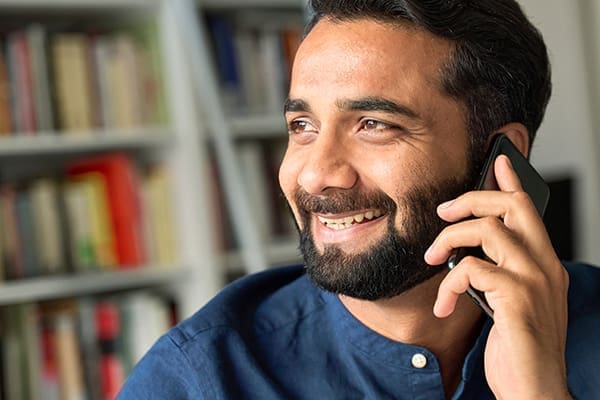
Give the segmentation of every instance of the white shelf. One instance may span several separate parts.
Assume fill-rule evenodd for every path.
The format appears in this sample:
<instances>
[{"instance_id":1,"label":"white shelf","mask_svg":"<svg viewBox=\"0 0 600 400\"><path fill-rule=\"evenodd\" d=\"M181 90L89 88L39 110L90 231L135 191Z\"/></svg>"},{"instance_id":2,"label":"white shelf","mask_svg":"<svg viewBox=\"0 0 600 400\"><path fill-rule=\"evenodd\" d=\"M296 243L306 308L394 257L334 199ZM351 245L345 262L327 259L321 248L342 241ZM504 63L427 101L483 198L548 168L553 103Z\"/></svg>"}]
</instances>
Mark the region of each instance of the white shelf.
<instances>
[{"instance_id":1,"label":"white shelf","mask_svg":"<svg viewBox=\"0 0 600 400\"><path fill-rule=\"evenodd\" d=\"M42 132L31 135L21 133L14 135L0 137L0 157L53 154L64 154L121 149L139 149L159 147L163 147L174 142L173 135L161 128L154 129L139 129L118 131L114 130L65 133Z\"/></svg>"},{"instance_id":2,"label":"white shelf","mask_svg":"<svg viewBox=\"0 0 600 400\"><path fill-rule=\"evenodd\" d=\"M275 266L287 264L300 263L302 262L302 257L298 248L298 239L287 239L268 244L265 250L266 255L269 266ZM238 251L231 251L223 255L223 262L228 270L234 270L239 269L242 265L241 257Z\"/></svg>"},{"instance_id":3,"label":"white shelf","mask_svg":"<svg viewBox=\"0 0 600 400\"><path fill-rule=\"evenodd\" d=\"M263 138L282 137L287 137L285 121L283 115L277 114L270 114L268 115L258 115L238 116L231 118L230 123L231 130L236 138L255 138L259 137Z\"/></svg>"},{"instance_id":4,"label":"white shelf","mask_svg":"<svg viewBox=\"0 0 600 400\"><path fill-rule=\"evenodd\" d=\"M0 306L14 304L94 294L118 290L142 288L153 286L178 283L185 279L186 274L184 268L174 267L169 269L150 266L146 266L135 269L109 272L92 272L69 275L37 277L3 282L0 286Z\"/></svg>"}]
</instances>

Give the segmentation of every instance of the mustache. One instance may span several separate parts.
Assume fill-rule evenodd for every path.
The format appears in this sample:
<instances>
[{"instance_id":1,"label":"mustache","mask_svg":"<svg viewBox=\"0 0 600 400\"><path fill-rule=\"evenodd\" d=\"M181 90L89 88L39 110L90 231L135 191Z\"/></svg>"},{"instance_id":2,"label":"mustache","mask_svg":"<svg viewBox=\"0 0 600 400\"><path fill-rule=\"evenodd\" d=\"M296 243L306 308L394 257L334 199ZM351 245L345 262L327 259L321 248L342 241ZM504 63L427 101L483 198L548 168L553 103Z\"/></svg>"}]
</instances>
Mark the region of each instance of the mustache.
<instances>
[{"instance_id":1,"label":"mustache","mask_svg":"<svg viewBox=\"0 0 600 400\"><path fill-rule=\"evenodd\" d=\"M312 195L300 188L294 194L294 200L300 212L304 215L312 213L334 214L363 209L371 209L376 208L381 210L385 213L390 213L395 212L396 208L395 202L383 192L379 191L366 192L337 190L327 194L318 196Z\"/></svg>"}]
</instances>

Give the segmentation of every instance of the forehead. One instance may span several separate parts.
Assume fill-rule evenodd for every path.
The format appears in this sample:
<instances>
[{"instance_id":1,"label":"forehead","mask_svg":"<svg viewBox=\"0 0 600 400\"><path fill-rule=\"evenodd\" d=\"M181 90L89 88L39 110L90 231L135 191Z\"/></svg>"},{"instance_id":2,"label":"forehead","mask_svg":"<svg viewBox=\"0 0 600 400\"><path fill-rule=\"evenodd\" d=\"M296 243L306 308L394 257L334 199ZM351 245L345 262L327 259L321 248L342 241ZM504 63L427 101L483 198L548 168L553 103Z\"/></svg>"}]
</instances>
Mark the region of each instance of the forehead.
<instances>
[{"instance_id":1,"label":"forehead","mask_svg":"<svg viewBox=\"0 0 600 400\"><path fill-rule=\"evenodd\" d=\"M413 97L425 90L441 94L440 74L443 67L450 57L452 46L450 42L409 24L395 24L367 19L361 19L346 21L334 21L324 19L317 23L301 44L296 57L292 75L291 97L303 96L303 93L293 93L313 88L322 92L334 87L340 97L345 97L345 92L352 97L357 95L388 94L395 93L395 97Z\"/></svg>"}]
</instances>

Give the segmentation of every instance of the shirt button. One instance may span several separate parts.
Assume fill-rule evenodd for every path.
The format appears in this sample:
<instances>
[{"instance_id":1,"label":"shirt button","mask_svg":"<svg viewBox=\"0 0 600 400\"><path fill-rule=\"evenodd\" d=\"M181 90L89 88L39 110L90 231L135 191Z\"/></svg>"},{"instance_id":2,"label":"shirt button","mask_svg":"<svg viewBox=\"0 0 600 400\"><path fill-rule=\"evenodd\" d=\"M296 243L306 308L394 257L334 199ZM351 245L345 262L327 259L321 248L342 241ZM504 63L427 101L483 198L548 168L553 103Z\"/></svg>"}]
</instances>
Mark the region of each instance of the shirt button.
<instances>
[{"instance_id":1,"label":"shirt button","mask_svg":"<svg viewBox=\"0 0 600 400\"><path fill-rule=\"evenodd\" d=\"M412 356L411 362L413 367L420 369L424 368L427 364L427 359L424 354L418 353L417 353Z\"/></svg>"}]
</instances>

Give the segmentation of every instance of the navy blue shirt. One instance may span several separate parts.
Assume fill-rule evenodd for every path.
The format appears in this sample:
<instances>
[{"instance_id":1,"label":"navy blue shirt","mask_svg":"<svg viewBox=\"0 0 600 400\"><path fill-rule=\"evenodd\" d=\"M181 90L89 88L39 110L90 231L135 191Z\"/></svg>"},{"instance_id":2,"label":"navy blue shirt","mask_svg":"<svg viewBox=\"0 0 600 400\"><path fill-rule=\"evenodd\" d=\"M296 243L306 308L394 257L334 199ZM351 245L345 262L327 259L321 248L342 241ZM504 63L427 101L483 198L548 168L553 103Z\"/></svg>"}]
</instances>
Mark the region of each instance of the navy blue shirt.
<instances>
[{"instance_id":1,"label":"navy blue shirt","mask_svg":"<svg viewBox=\"0 0 600 400\"><path fill-rule=\"evenodd\" d=\"M158 341L136 367L124 386L119 399L366 399L445 399L439 364L435 356L425 348L395 342L374 332L355 319L344 307L337 296L318 289L306 277L301 266L271 270L244 278L226 287L210 302L193 316L172 329ZM577 399L600 398L600 269L581 265L570 265L569 322L567 353L569 387ZM462 380L453 398L482 400L494 398L485 380L483 364L483 353L491 323L488 319L465 360L462 370Z\"/></svg>"}]
</instances>

